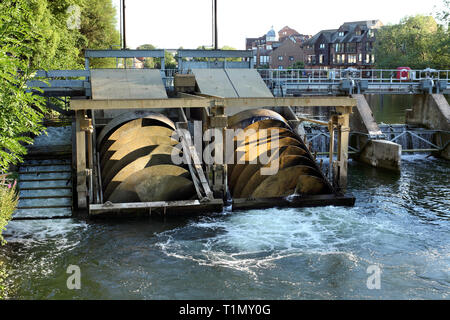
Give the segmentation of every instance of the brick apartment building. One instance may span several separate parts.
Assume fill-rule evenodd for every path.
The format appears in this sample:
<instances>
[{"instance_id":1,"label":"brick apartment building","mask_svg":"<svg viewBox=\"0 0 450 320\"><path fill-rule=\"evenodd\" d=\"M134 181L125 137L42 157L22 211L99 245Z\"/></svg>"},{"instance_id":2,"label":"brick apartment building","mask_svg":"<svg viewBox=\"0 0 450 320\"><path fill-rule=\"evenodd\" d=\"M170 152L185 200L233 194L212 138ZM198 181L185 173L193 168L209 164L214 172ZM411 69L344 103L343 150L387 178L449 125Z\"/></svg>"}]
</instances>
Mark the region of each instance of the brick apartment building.
<instances>
[{"instance_id":1,"label":"brick apartment building","mask_svg":"<svg viewBox=\"0 0 450 320\"><path fill-rule=\"evenodd\" d=\"M278 43L276 38L276 34L273 28L266 34L258 38L246 38L246 50L253 50L253 62L255 68L268 67L270 62L270 55L273 49L273 44Z\"/></svg>"},{"instance_id":2,"label":"brick apartment building","mask_svg":"<svg viewBox=\"0 0 450 320\"><path fill-rule=\"evenodd\" d=\"M270 56L270 69L287 69L293 66L295 62L300 61L304 62L304 52L302 44L305 38L294 35L290 35L292 36L285 37L278 47L273 50Z\"/></svg>"},{"instance_id":3,"label":"brick apartment building","mask_svg":"<svg viewBox=\"0 0 450 320\"><path fill-rule=\"evenodd\" d=\"M306 68L318 69L341 68L346 68L351 67L363 69L374 68L375 56L373 52L374 44L376 37L376 31L384 25L378 20L369 20L367 21L346 22L337 29L329 30L322 30L304 43L303 45L305 64Z\"/></svg>"},{"instance_id":4,"label":"brick apartment building","mask_svg":"<svg viewBox=\"0 0 450 320\"><path fill-rule=\"evenodd\" d=\"M254 55L253 60L255 68L287 68L297 61L304 61L303 51L301 47L302 43L312 36L309 36L300 34L295 30L285 25L278 33L278 41L276 35L276 34L273 28L266 34L258 38L246 38L246 50L253 50Z\"/></svg>"}]
</instances>

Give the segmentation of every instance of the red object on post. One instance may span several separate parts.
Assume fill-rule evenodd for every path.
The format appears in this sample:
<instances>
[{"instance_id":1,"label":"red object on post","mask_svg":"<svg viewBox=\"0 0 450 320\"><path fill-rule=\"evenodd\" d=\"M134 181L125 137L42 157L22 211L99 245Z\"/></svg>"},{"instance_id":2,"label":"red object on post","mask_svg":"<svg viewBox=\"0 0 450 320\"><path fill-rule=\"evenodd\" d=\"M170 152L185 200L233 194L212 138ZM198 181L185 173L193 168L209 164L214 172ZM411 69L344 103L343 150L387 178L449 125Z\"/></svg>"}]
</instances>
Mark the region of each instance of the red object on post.
<instances>
[{"instance_id":1,"label":"red object on post","mask_svg":"<svg viewBox=\"0 0 450 320\"><path fill-rule=\"evenodd\" d=\"M410 78L410 74L411 68L407 67L398 67L397 70L397 79L400 80L409 80Z\"/></svg>"}]
</instances>

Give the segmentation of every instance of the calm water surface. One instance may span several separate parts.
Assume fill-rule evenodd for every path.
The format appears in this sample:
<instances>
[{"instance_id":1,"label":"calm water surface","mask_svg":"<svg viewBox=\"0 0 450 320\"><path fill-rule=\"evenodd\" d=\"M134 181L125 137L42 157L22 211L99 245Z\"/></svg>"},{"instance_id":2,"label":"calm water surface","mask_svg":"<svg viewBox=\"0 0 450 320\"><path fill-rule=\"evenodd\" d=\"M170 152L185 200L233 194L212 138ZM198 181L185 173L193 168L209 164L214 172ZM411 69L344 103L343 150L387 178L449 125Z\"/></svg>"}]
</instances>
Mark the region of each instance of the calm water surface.
<instances>
[{"instance_id":1,"label":"calm water surface","mask_svg":"<svg viewBox=\"0 0 450 320\"><path fill-rule=\"evenodd\" d=\"M7 282L11 298L28 299L319 299L450 299L450 162L423 156L404 157L401 176L353 162L349 164L350 174L349 189L358 198L354 208L275 209L228 212L212 217L178 221L135 220L106 222L88 222L73 220L43 221L12 221L5 233L8 244L0 249L0 257L9 276ZM66 270L69 265L78 265L81 269L81 290L69 291L66 285L67 275ZM366 284L368 276L367 268L372 265L380 266L381 272L381 290L369 290Z\"/></svg>"}]
</instances>

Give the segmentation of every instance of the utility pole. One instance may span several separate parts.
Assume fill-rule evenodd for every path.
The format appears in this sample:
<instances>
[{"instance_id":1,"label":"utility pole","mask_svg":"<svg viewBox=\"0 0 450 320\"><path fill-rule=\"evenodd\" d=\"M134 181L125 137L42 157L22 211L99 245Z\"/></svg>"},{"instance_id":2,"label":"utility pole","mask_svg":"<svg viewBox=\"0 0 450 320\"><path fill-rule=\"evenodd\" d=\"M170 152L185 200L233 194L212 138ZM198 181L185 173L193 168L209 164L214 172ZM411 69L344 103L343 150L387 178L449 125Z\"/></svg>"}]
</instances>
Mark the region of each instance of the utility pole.
<instances>
[{"instance_id":1,"label":"utility pole","mask_svg":"<svg viewBox=\"0 0 450 320\"><path fill-rule=\"evenodd\" d=\"M213 0L213 30L214 48L216 50L218 50L218 32L217 13L217 0Z\"/></svg>"},{"instance_id":2,"label":"utility pole","mask_svg":"<svg viewBox=\"0 0 450 320\"><path fill-rule=\"evenodd\" d=\"M126 30L125 15L126 17L125 10L125 0L122 0L122 21L123 39L123 48L121 49L125 49L127 48L126 43Z\"/></svg>"}]
</instances>

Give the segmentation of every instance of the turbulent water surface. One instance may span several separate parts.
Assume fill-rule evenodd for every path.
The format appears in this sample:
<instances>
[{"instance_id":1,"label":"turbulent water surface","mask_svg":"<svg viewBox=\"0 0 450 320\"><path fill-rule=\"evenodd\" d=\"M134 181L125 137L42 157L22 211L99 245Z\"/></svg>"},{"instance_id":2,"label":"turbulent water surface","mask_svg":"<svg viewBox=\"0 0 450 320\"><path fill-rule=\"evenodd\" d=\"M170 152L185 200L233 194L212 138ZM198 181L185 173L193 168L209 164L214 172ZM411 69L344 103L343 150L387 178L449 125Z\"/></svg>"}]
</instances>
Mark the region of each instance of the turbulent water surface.
<instances>
[{"instance_id":1,"label":"turbulent water surface","mask_svg":"<svg viewBox=\"0 0 450 320\"><path fill-rule=\"evenodd\" d=\"M228 212L215 216L179 221L131 220L126 221L90 222L73 220L37 221L12 221L5 233L8 244L0 249L0 256L8 274L9 297L23 299L62 299L71 298L94 299L340 299L392 298L450 299L450 188L449 184L450 164L446 161L424 156L408 156L403 159L401 175L395 175L350 161L350 191L358 198L354 208L275 209ZM78 265L81 271L81 290L67 290L68 265ZM367 281L371 274L366 272L372 264L381 268L380 289L368 289Z\"/></svg>"}]
</instances>

